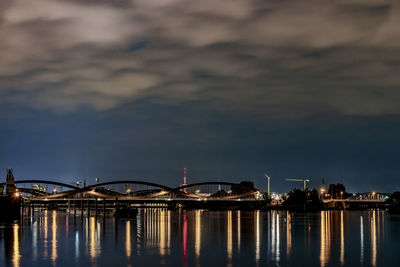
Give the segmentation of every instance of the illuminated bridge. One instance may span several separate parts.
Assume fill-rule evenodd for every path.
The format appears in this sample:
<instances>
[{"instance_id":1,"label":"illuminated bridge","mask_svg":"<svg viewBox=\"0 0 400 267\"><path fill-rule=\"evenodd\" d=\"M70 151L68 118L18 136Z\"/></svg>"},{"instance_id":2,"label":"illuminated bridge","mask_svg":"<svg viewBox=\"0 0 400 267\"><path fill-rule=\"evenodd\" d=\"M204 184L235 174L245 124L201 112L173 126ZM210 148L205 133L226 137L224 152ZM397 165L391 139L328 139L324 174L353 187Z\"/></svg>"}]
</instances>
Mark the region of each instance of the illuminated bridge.
<instances>
[{"instance_id":1,"label":"illuminated bridge","mask_svg":"<svg viewBox=\"0 0 400 267\"><path fill-rule=\"evenodd\" d=\"M27 203L32 204L49 206L54 205L61 207L74 207L83 208L84 205L91 207L95 206L97 212L97 205L128 205L177 208L175 207L200 208L255 208L266 207L266 200L258 189L248 187L241 184L226 182L206 182L190 184L174 188L159 184L144 181L132 180L125 180L97 183L82 187L75 185L52 181L36 179L37 180L19 180L15 181L18 192L23 195Z\"/></svg>"},{"instance_id":2,"label":"illuminated bridge","mask_svg":"<svg viewBox=\"0 0 400 267\"><path fill-rule=\"evenodd\" d=\"M356 193L349 197L345 198L333 199L327 198L322 201L329 207L335 208L339 207L345 209L371 208L386 208L386 201L390 195L389 193L369 192L363 193Z\"/></svg>"}]
</instances>

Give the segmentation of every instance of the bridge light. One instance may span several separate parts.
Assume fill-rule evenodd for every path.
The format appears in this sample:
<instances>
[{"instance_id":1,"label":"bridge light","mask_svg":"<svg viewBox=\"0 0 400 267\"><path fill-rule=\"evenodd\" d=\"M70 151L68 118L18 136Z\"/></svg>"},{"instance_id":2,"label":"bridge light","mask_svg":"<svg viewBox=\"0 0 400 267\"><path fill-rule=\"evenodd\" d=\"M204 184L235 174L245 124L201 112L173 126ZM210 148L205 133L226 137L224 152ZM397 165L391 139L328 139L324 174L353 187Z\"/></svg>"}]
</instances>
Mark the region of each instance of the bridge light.
<instances>
[{"instance_id":1,"label":"bridge light","mask_svg":"<svg viewBox=\"0 0 400 267\"><path fill-rule=\"evenodd\" d=\"M55 187L53 190L53 194L56 194L57 193L57 189Z\"/></svg>"},{"instance_id":2,"label":"bridge light","mask_svg":"<svg viewBox=\"0 0 400 267\"><path fill-rule=\"evenodd\" d=\"M200 189L196 189L195 192L196 194L200 193Z\"/></svg>"},{"instance_id":3,"label":"bridge light","mask_svg":"<svg viewBox=\"0 0 400 267\"><path fill-rule=\"evenodd\" d=\"M15 196L18 197L20 196L20 193L17 192L16 194L15 192Z\"/></svg>"},{"instance_id":4,"label":"bridge light","mask_svg":"<svg viewBox=\"0 0 400 267\"><path fill-rule=\"evenodd\" d=\"M128 194L132 191L131 190L129 187L126 191L127 195Z\"/></svg>"}]
</instances>

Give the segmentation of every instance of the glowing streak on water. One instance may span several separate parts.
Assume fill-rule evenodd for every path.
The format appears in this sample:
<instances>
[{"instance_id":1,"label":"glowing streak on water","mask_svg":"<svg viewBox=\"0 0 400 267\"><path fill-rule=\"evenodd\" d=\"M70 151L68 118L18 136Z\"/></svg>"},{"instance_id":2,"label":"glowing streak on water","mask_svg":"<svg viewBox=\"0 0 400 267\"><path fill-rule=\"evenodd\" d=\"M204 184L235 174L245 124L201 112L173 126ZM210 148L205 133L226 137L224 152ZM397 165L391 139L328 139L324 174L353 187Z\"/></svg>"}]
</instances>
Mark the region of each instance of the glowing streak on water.
<instances>
[{"instance_id":1,"label":"glowing streak on water","mask_svg":"<svg viewBox=\"0 0 400 267\"><path fill-rule=\"evenodd\" d=\"M160 255L165 255L166 249L166 219L165 212L163 209L158 215L155 222L158 226L159 224L159 232L158 230L159 235L160 243L159 241L160 247Z\"/></svg>"},{"instance_id":2,"label":"glowing streak on water","mask_svg":"<svg viewBox=\"0 0 400 267\"><path fill-rule=\"evenodd\" d=\"M196 220L195 229L195 252L197 259L200 255L201 247L201 212L200 210L196 210L195 215Z\"/></svg>"},{"instance_id":3,"label":"glowing streak on water","mask_svg":"<svg viewBox=\"0 0 400 267\"><path fill-rule=\"evenodd\" d=\"M79 257L79 233L80 232L76 231L75 236L75 258L78 259Z\"/></svg>"},{"instance_id":4,"label":"glowing streak on water","mask_svg":"<svg viewBox=\"0 0 400 267\"><path fill-rule=\"evenodd\" d=\"M363 263L364 257L364 233L363 218L364 217L360 216L360 262Z\"/></svg>"},{"instance_id":5,"label":"glowing streak on water","mask_svg":"<svg viewBox=\"0 0 400 267\"><path fill-rule=\"evenodd\" d=\"M260 259L260 212L258 209L256 212L256 233L255 248L256 252L255 253L255 259L257 264L259 263Z\"/></svg>"},{"instance_id":6,"label":"glowing streak on water","mask_svg":"<svg viewBox=\"0 0 400 267\"><path fill-rule=\"evenodd\" d=\"M38 221L35 221L32 226L33 227L32 234L32 239L33 255L33 260L35 261L37 258L37 242L38 236L37 238L38 230Z\"/></svg>"},{"instance_id":7,"label":"glowing streak on water","mask_svg":"<svg viewBox=\"0 0 400 267\"><path fill-rule=\"evenodd\" d=\"M49 211L45 210L44 215L44 242L43 240L44 244L44 257L47 258L48 254L47 248L48 242L48 212Z\"/></svg>"},{"instance_id":8,"label":"glowing streak on water","mask_svg":"<svg viewBox=\"0 0 400 267\"><path fill-rule=\"evenodd\" d=\"M232 211L228 211L227 226L227 251L228 263L230 264L232 260Z\"/></svg>"},{"instance_id":9,"label":"glowing streak on water","mask_svg":"<svg viewBox=\"0 0 400 267\"><path fill-rule=\"evenodd\" d=\"M277 213L276 216L276 246L275 259L278 264L280 261L280 220L279 213Z\"/></svg>"},{"instance_id":10,"label":"glowing streak on water","mask_svg":"<svg viewBox=\"0 0 400 267\"><path fill-rule=\"evenodd\" d=\"M329 261L330 257L331 228L331 223L330 212L328 211L321 211L321 218L320 222L321 226L320 239L320 263L321 267L326 266Z\"/></svg>"},{"instance_id":11,"label":"glowing streak on water","mask_svg":"<svg viewBox=\"0 0 400 267\"><path fill-rule=\"evenodd\" d=\"M125 240L126 254L127 258L130 259L131 255L131 223L128 219L128 221L126 221L126 236Z\"/></svg>"},{"instance_id":12,"label":"glowing streak on water","mask_svg":"<svg viewBox=\"0 0 400 267\"><path fill-rule=\"evenodd\" d=\"M20 265L21 254L20 253L19 234L19 226L18 224L14 224L13 227L13 250L12 259L13 267L19 267Z\"/></svg>"},{"instance_id":13,"label":"glowing streak on water","mask_svg":"<svg viewBox=\"0 0 400 267\"><path fill-rule=\"evenodd\" d=\"M371 265L375 267L376 265L377 248L377 244L376 227L376 212L374 209L372 216L371 242L372 242L371 246L372 250L371 255L372 253Z\"/></svg>"},{"instance_id":14,"label":"glowing streak on water","mask_svg":"<svg viewBox=\"0 0 400 267\"><path fill-rule=\"evenodd\" d=\"M341 220L340 227L340 262L343 267L344 264L344 251L345 253L344 244L344 211L341 211L340 216Z\"/></svg>"},{"instance_id":15,"label":"glowing streak on water","mask_svg":"<svg viewBox=\"0 0 400 267\"><path fill-rule=\"evenodd\" d=\"M52 216L52 250L51 259L53 263L54 266L57 258L57 230L56 215L57 215L56 211L53 211Z\"/></svg>"},{"instance_id":16,"label":"glowing streak on water","mask_svg":"<svg viewBox=\"0 0 400 267\"><path fill-rule=\"evenodd\" d=\"M288 211L286 214L286 224L287 222L286 229L286 238L287 236L286 245L287 245L286 250L287 257L289 257L291 253L292 241L292 233L291 229L292 225L291 216Z\"/></svg>"},{"instance_id":17,"label":"glowing streak on water","mask_svg":"<svg viewBox=\"0 0 400 267\"><path fill-rule=\"evenodd\" d=\"M240 248L241 236L241 215L240 211L241 210L237 211L237 231L238 243L237 241L238 245L238 252L240 252Z\"/></svg>"}]
</instances>

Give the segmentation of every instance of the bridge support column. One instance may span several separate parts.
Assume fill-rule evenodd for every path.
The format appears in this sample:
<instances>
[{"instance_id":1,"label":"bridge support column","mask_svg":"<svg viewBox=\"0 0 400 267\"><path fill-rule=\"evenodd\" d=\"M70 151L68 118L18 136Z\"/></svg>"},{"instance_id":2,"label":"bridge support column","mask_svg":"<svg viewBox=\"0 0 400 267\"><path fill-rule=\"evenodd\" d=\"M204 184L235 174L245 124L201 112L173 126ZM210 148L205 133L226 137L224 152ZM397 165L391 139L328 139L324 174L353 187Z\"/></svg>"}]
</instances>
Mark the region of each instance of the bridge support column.
<instances>
[{"instance_id":1,"label":"bridge support column","mask_svg":"<svg viewBox=\"0 0 400 267\"><path fill-rule=\"evenodd\" d=\"M90 217L90 203L88 198L87 201L87 217Z\"/></svg>"},{"instance_id":2,"label":"bridge support column","mask_svg":"<svg viewBox=\"0 0 400 267\"><path fill-rule=\"evenodd\" d=\"M97 201L97 197L95 200L95 216L97 220L98 212L98 208Z\"/></svg>"},{"instance_id":3,"label":"bridge support column","mask_svg":"<svg viewBox=\"0 0 400 267\"><path fill-rule=\"evenodd\" d=\"M23 218L24 214L24 203L25 202L21 201L21 205L20 212L21 217Z\"/></svg>"},{"instance_id":4,"label":"bridge support column","mask_svg":"<svg viewBox=\"0 0 400 267\"><path fill-rule=\"evenodd\" d=\"M76 205L77 203L75 199L74 202L74 219L76 215Z\"/></svg>"},{"instance_id":5,"label":"bridge support column","mask_svg":"<svg viewBox=\"0 0 400 267\"><path fill-rule=\"evenodd\" d=\"M68 215L70 212L70 200L68 200Z\"/></svg>"},{"instance_id":6,"label":"bridge support column","mask_svg":"<svg viewBox=\"0 0 400 267\"><path fill-rule=\"evenodd\" d=\"M103 215L105 219L106 211L106 201L104 197L103 200Z\"/></svg>"},{"instance_id":7,"label":"bridge support column","mask_svg":"<svg viewBox=\"0 0 400 267\"><path fill-rule=\"evenodd\" d=\"M81 217L83 217L84 209L83 201L82 199L80 204L81 210Z\"/></svg>"},{"instance_id":8,"label":"bridge support column","mask_svg":"<svg viewBox=\"0 0 400 267\"><path fill-rule=\"evenodd\" d=\"M118 197L116 197L115 202L115 218L117 218L118 204Z\"/></svg>"}]
</instances>

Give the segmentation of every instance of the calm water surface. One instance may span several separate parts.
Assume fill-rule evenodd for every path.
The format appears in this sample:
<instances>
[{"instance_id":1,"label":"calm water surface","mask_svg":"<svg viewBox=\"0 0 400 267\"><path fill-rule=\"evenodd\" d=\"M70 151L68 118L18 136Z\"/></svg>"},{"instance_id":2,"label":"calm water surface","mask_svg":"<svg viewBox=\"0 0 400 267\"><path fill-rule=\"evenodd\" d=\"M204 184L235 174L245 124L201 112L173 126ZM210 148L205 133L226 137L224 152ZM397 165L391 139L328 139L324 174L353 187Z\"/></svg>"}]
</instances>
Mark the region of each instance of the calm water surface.
<instances>
[{"instance_id":1,"label":"calm water surface","mask_svg":"<svg viewBox=\"0 0 400 267\"><path fill-rule=\"evenodd\" d=\"M32 217L25 217L20 224L0 224L0 266L161 266L278 266L400 266L400 217L381 211L326 211L310 214L275 211L268 212L254 211L225 211L221 212L203 211L172 211L152 209L141 210L136 220L117 220L113 218L77 217L58 211L45 211Z\"/></svg>"}]
</instances>

